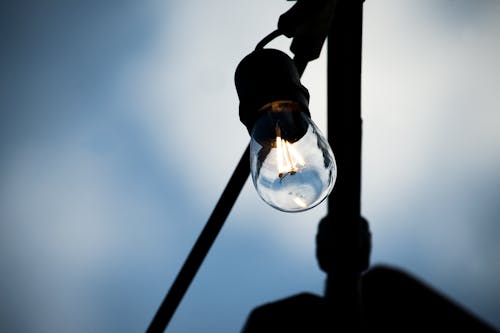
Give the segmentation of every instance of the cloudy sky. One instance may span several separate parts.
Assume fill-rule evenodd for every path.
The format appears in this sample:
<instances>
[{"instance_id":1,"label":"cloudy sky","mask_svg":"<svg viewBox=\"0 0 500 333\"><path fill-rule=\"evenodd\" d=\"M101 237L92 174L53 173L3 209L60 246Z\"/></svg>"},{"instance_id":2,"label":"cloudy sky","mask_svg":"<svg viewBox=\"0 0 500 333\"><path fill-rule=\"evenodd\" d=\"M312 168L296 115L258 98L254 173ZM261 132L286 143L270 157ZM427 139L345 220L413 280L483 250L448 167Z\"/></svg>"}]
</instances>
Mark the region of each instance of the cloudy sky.
<instances>
[{"instance_id":1,"label":"cloudy sky","mask_svg":"<svg viewBox=\"0 0 500 333\"><path fill-rule=\"evenodd\" d=\"M263 36L275 29L279 15L293 4L283 0L227 1L169 0L119 1L29 1L2 1L0 13L0 236L0 332L136 332L145 330L209 215L247 143L248 134L237 118L238 102L232 79L237 64ZM372 0L365 3L363 74L364 159L363 164L363 214L370 222L374 239L372 262L392 264L413 273L500 329L500 260L500 102L500 2L492 0ZM252 307L303 291L321 293L324 277L314 259L314 240L317 224L327 211L324 204L308 212L290 215L273 209L262 202L248 181L221 233L170 325L171 332L238 332ZM308 66L302 82L310 89L312 118L325 131L326 110L326 63L323 57ZM282 38L269 45L286 51L290 42Z\"/></svg>"}]
</instances>

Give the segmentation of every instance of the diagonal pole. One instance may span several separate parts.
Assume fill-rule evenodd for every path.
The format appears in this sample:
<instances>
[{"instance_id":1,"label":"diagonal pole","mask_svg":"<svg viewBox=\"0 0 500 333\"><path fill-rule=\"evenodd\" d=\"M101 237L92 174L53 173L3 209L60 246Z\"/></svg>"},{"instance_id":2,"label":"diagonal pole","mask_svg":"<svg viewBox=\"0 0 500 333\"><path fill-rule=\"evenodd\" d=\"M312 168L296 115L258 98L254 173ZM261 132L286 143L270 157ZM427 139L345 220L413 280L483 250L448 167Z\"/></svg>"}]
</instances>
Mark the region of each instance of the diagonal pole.
<instances>
[{"instance_id":1,"label":"diagonal pole","mask_svg":"<svg viewBox=\"0 0 500 333\"><path fill-rule=\"evenodd\" d=\"M159 333L164 332L191 283L223 226L247 179L250 172L249 153L250 149L248 145L237 166L223 192L204 228L195 243L172 285L157 311L147 330L147 333ZM306 59L299 59L293 59L301 77L308 63Z\"/></svg>"},{"instance_id":2,"label":"diagonal pole","mask_svg":"<svg viewBox=\"0 0 500 333\"><path fill-rule=\"evenodd\" d=\"M200 267L208 252L213 244L242 189L248 177L250 169L249 156L249 147L248 145L237 166L216 205L204 228L195 243L177 276L169 291L161 304L147 330L148 333L164 332L177 308Z\"/></svg>"}]
</instances>

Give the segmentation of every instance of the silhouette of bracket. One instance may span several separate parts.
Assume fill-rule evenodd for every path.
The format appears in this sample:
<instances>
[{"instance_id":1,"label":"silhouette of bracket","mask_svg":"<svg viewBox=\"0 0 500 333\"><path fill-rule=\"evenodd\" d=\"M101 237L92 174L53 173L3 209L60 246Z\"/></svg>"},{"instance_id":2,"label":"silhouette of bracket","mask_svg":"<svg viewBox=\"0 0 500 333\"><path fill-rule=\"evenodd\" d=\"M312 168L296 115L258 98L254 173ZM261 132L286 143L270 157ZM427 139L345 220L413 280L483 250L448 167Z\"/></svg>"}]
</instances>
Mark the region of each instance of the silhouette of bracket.
<instances>
[{"instance_id":1,"label":"silhouette of bracket","mask_svg":"<svg viewBox=\"0 0 500 333\"><path fill-rule=\"evenodd\" d=\"M289 10L280 16L278 23L278 30L285 36L293 39L290 49L296 57L306 61L310 61L318 58L329 31L333 19L334 13L338 0L318 0L314 1L308 0L298 0Z\"/></svg>"}]
</instances>

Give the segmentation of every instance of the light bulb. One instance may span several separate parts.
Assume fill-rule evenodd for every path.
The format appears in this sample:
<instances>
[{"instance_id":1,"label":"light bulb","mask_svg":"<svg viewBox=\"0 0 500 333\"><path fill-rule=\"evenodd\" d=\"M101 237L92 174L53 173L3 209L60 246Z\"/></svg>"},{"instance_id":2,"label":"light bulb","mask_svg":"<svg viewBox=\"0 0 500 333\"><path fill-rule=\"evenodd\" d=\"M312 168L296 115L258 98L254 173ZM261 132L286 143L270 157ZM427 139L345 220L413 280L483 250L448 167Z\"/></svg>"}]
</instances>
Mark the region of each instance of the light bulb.
<instances>
[{"instance_id":1,"label":"light bulb","mask_svg":"<svg viewBox=\"0 0 500 333\"><path fill-rule=\"evenodd\" d=\"M325 138L307 114L301 110L301 106L297 103L290 101L278 101L266 104L260 111L251 132L250 153L251 173L254 185L261 198L270 205L282 211L289 212L297 212L306 210L314 207L323 201L331 191L334 185L336 177L336 166L333 153Z\"/></svg>"},{"instance_id":2,"label":"light bulb","mask_svg":"<svg viewBox=\"0 0 500 333\"><path fill-rule=\"evenodd\" d=\"M324 200L333 188L336 177L336 166L334 156L328 142L310 118L309 106L309 91L300 83L300 76L293 60L283 52L272 49L258 49L245 57L238 66L235 73L235 83L240 101L239 112L240 120L247 128L251 136L250 149L250 161L252 178L257 191L261 198L271 206L285 212L298 212L313 208Z\"/></svg>"}]
</instances>

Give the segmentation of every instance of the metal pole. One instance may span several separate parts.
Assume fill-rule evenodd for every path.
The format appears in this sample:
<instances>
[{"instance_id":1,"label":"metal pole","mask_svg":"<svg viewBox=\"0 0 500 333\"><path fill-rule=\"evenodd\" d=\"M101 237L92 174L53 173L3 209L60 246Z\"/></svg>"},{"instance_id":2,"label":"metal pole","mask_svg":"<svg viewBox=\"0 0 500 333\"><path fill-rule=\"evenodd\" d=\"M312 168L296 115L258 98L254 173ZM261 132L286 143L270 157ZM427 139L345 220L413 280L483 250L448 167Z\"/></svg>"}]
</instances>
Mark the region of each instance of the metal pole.
<instances>
[{"instance_id":1,"label":"metal pole","mask_svg":"<svg viewBox=\"0 0 500 333\"><path fill-rule=\"evenodd\" d=\"M170 289L156 313L147 331L149 333L163 332L166 328L188 288L220 231L247 179L250 171L249 154L249 145L245 151L223 192L210 217L188 256Z\"/></svg>"},{"instance_id":2,"label":"metal pole","mask_svg":"<svg viewBox=\"0 0 500 333\"><path fill-rule=\"evenodd\" d=\"M328 38L328 138L335 155L338 169L336 184L328 199L328 216L321 222L318 233L318 244L317 253L321 268L328 274L327 280L326 297L335 314L335 327L341 330L348 327L354 330L361 329L361 311L360 274L365 268L366 255L362 227L363 222L360 211L361 177L361 61L362 39L362 20L363 0L340 0L337 4Z\"/></svg>"}]
</instances>

